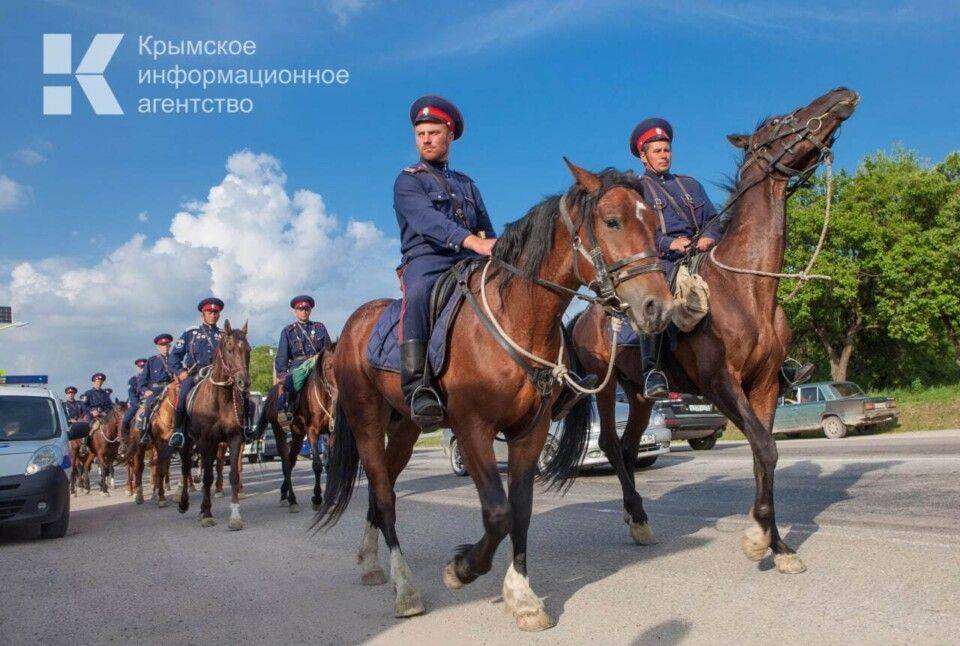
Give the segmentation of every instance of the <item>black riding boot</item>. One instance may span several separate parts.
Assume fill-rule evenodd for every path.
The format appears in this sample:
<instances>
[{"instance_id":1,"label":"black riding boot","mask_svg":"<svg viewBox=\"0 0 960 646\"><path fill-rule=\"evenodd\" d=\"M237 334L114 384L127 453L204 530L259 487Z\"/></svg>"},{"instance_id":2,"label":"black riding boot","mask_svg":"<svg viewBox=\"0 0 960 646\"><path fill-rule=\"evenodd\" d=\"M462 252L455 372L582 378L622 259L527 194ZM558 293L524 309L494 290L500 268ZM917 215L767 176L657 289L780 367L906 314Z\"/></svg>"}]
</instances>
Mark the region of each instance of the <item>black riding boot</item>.
<instances>
[{"instance_id":1,"label":"black riding boot","mask_svg":"<svg viewBox=\"0 0 960 646\"><path fill-rule=\"evenodd\" d=\"M412 420L425 431L433 430L442 423L444 411L438 394L424 378L424 371L426 359L427 343L421 340L408 340L401 343L401 384L404 397L410 406Z\"/></svg>"},{"instance_id":2,"label":"black riding boot","mask_svg":"<svg viewBox=\"0 0 960 646\"><path fill-rule=\"evenodd\" d=\"M665 375L658 369L654 359L657 353L657 336L643 335L643 365L644 371L642 375L643 397L649 400L663 400L669 398L669 386Z\"/></svg>"},{"instance_id":3,"label":"black riding boot","mask_svg":"<svg viewBox=\"0 0 960 646\"><path fill-rule=\"evenodd\" d=\"M139 441L141 446L148 446L152 438L152 436L149 430L148 418L149 416L148 411L144 411L141 417L137 421L137 425L140 435Z\"/></svg>"},{"instance_id":4,"label":"black riding boot","mask_svg":"<svg viewBox=\"0 0 960 646\"><path fill-rule=\"evenodd\" d=\"M174 414L173 433L169 441L170 448L174 449L178 449L183 446L185 439L185 431L186 415L178 410Z\"/></svg>"}]
</instances>

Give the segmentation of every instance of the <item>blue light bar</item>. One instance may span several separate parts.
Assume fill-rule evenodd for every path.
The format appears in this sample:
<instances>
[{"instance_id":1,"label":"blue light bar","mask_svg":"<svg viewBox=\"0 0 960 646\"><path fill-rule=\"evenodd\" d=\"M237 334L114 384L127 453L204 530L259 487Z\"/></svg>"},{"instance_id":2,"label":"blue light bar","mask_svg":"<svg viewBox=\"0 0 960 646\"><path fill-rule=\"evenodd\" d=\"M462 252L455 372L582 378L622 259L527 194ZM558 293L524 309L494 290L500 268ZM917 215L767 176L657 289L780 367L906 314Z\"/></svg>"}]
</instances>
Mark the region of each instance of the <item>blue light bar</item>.
<instances>
[{"instance_id":1,"label":"blue light bar","mask_svg":"<svg viewBox=\"0 0 960 646\"><path fill-rule=\"evenodd\" d=\"M0 375L0 384L15 385L40 384L48 384L48 375Z\"/></svg>"}]
</instances>

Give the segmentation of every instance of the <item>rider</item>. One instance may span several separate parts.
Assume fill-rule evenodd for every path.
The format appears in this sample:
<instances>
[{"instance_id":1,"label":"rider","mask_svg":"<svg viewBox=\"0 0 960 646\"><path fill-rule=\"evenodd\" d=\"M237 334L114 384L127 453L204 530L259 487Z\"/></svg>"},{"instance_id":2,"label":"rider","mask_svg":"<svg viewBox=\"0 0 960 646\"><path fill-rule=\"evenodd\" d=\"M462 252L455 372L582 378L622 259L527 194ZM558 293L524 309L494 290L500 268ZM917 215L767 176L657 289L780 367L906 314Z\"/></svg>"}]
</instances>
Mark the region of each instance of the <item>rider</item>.
<instances>
[{"instance_id":1,"label":"rider","mask_svg":"<svg viewBox=\"0 0 960 646\"><path fill-rule=\"evenodd\" d=\"M67 418L69 424L73 424L84 420L87 411L85 405L82 401L76 399L77 388L73 386L69 386L65 388L66 399L63 403L64 408Z\"/></svg>"},{"instance_id":2,"label":"rider","mask_svg":"<svg viewBox=\"0 0 960 646\"><path fill-rule=\"evenodd\" d=\"M171 334L164 333L156 336L153 341L157 349L157 354L148 359L145 367L139 376L138 387L145 401L143 413L138 421L138 427L140 431L140 444L146 446L151 439L148 421L155 402L162 392L166 385L173 381L173 374L168 365L168 355L173 338Z\"/></svg>"},{"instance_id":3,"label":"rider","mask_svg":"<svg viewBox=\"0 0 960 646\"><path fill-rule=\"evenodd\" d=\"M314 299L308 295L298 295L289 302L295 313L296 320L284 328L281 333L275 363L275 384L282 384L277 401L278 418L283 426L290 423L295 405L293 370L309 358L324 350L329 341L329 335L323 323L311 321L310 315L315 305Z\"/></svg>"},{"instance_id":4,"label":"rider","mask_svg":"<svg viewBox=\"0 0 960 646\"><path fill-rule=\"evenodd\" d=\"M92 424L97 420L104 418L111 409L113 405L110 395L102 386L106 379L105 373L97 372L91 376L92 388L88 389L80 398L85 407L84 420ZM90 448L91 435L87 435L82 445L86 448Z\"/></svg>"},{"instance_id":5,"label":"rider","mask_svg":"<svg viewBox=\"0 0 960 646\"><path fill-rule=\"evenodd\" d=\"M128 383L128 406L121 421L121 433L125 442L129 436L128 427L138 409L142 393L139 386L139 378L142 373L147 360L143 358L139 358L135 360L136 374L129 378Z\"/></svg>"},{"instance_id":6,"label":"rider","mask_svg":"<svg viewBox=\"0 0 960 646\"><path fill-rule=\"evenodd\" d=\"M174 430L169 443L170 447L175 449L183 446L186 417L186 406L188 394L195 384L199 370L211 364L222 333L217 325L224 302L217 298L211 297L201 300L197 307L201 314L202 321L200 326L190 328L181 335L168 357L168 368L180 383L180 388L174 420Z\"/></svg>"},{"instance_id":7,"label":"rider","mask_svg":"<svg viewBox=\"0 0 960 646\"><path fill-rule=\"evenodd\" d=\"M656 235L657 246L666 267L668 277L672 276L673 265L688 253L705 253L715 246L723 233L725 221L720 218L701 184L693 177L671 173L673 128L670 123L661 118L648 118L636 125L630 137L629 146L632 153L642 161L644 168L641 182L644 200L655 209L659 216L660 228ZM669 396L666 377L654 367L655 345L654 337L644 336L645 369L644 380L645 397L659 399ZM782 370L784 378L791 382L803 381L812 373L814 366L809 363L799 367L784 364Z\"/></svg>"},{"instance_id":8,"label":"rider","mask_svg":"<svg viewBox=\"0 0 960 646\"><path fill-rule=\"evenodd\" d=\"M450 169L448 163L451 144L463 134L464 120L455 105L442 97L428 95L415 100L410 109L410 118L420 159L418 163L403 169L395 181L394 204L401 235L402 262L398 269L403 295L400 326L401 350L401 384L404 397L410 405L412 420L423 428L433 427L440 423L444 413L439 397L430 384L425 366L429 327L428 322L430 293L437 279L461 259L476 255L490 256L495 242L495 233L478 188L467 175Z\"/></svg>"}]
</instances>

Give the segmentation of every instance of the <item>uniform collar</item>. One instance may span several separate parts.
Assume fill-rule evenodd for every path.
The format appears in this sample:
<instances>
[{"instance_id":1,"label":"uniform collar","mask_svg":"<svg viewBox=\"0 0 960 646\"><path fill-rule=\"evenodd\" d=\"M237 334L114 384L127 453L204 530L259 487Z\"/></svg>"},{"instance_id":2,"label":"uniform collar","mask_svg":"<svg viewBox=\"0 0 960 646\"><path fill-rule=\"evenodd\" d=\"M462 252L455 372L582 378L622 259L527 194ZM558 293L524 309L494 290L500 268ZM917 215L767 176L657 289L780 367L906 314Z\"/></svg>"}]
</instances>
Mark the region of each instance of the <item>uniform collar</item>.
<instances>
[{"instance_id":1,"label":"uniform collar","mask_svg":"<svg viewBox=\"0 0 960 646\"><path fill-rule=\"evenodd\" d=\"M663 182L673 179L674 175L668 171L668 172L661 174L654 171L646 167L644 174L652 179Z\"/></svg>"},{"instance_id":2,"label":"uniform collar","mask_svg":"<svg viewBox=\"0 0 960 646\"><path fill-rule=\"evenodd\" d=\"M212 325L204 323L201 323L200 328L209 331L219 331L219 329L216 325Z\"/></svg>"},{"instance_id":3,"label":"uniform collar","mask_svg":"<svg viewBox=\"0 0 960 646\"><path fill-rule=\"evenodd\" d=\"M449 161L430 161L421 159L421 163L428 166L433 169L438 171L445 172L449 170Z\"/></svg>"}]
</instances>

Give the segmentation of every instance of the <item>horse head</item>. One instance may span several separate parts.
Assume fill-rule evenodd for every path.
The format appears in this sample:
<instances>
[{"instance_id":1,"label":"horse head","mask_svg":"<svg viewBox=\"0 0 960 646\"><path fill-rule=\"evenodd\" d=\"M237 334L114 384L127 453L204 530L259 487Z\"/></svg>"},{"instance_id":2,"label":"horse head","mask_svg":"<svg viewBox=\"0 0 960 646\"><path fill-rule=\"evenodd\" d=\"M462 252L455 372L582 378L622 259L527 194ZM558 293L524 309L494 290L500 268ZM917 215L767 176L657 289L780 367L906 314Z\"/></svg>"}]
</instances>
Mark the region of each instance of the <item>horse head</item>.
<instances>
[{"instance_id":1,"label":"horse head","mask_svg":"<svg viewBox=\"0 0 960 646\"><path fill-rule=\"evenodd\" d=\"M804 179L812 173L818 165L832 156L831 147L836 139L842 123L853 114L860 98L857 92L841 87L830 91L804 107L798 108L789 114L771 117L764 120L752 135L736 134L728 135L728 141L735 146L744 150L746 157L740 173L755 165L765 174L786 178L799 177Z\"/></svg>"},{"instance_id":2,"label":"horse head","mask_svg":"<svg viewBox=\"0 0 960 646\"><path fill-rule=\"evenodd\" d=\"M656 214L643 202L638 180L632 175L609 169L596 175L565 160L576 183L561 201L561 216L572 224L575 249L579 251L575 260L575 274L613 307L625 313L639 330L651 334L661 332L668 324L673 302L659 259L655 238L658 223ZM569 218L562 213L567 205L570 209Z\"/></svg>"},{"instance_id":3,"label":"horse head","mask_svg":"<svg viewBox=\"0 0 960 646\"><path fill-rule=\"evenodd\" d=\"M244 392L248 391L250 384L249 369L250 353L251 349L247 339L248 322L244 323L243 327L239 329L232 328L228 319L224 327L223 334L217 349L217 354L221 368L228 378L232 380L235 387Z\"/></svg>"}]
</instances>

